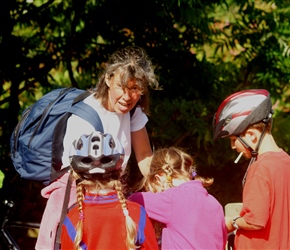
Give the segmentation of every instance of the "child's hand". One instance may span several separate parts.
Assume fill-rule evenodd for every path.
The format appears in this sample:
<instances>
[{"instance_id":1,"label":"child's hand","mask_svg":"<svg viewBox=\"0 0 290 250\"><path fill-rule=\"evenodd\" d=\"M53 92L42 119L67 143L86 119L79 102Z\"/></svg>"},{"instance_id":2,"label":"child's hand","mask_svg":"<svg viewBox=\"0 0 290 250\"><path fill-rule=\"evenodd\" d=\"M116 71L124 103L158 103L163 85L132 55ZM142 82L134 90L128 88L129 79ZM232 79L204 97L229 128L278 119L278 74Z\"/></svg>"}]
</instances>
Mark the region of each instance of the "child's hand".
<instances>
[{"instance_id":1,"label":"child's hand","mask_svg":"<svg viewBox=\"0 0 290 250\"><path fill-rule=\"evenodd\" d=\"M227 229L228 233L235 231L235 229L232 224L232 222L235 217L225 217L225 222Z\"/></svg>"}]
</instances>

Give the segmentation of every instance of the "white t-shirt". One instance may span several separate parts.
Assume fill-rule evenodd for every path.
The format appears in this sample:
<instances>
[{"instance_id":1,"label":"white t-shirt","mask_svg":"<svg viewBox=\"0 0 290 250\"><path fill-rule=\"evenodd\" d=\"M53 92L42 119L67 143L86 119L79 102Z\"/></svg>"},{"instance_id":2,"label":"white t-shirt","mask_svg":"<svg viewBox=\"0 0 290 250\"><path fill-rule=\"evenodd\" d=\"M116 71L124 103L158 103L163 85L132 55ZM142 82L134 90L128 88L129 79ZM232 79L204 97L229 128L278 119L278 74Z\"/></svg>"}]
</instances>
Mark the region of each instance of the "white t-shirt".
<instances>
[{"instance_id":1,"label":"white t-shirt","mask_svg":"<svg viewBox=\"0 0 290 250\"><path fill-rule=\"evenodd\" d=\"M141 129L147 124L148 118L141 108L137 107L132 117L130 119L130 113L124 114L118 114L114 112L111 112L102 107L100 103L92 94L83 101L89 105L97 111L99 115L103 125L104 133L110 133L113 137L118 138L122 145L125 151L124 161L122 165L123 171L126 166L131 153L131 132L137 131ZM78 139L84 134L89 134L96 130L94 128L90 123L75 115L72 115L67 122L67 128L66 133L64 137L63 144L64 149L62 159L63 167L70 165L69 158L69 154L70 148L73 142Z\"/></svg>"}]
</instances>

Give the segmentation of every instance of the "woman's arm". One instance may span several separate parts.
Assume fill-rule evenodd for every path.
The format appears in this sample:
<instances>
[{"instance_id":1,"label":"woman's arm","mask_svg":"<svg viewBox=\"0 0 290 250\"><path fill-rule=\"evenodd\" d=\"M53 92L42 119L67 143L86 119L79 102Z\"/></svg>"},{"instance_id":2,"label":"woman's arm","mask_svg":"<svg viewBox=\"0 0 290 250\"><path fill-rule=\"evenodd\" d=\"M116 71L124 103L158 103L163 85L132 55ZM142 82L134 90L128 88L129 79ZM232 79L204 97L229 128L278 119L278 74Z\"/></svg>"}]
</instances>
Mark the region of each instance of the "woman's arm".
<instances>
[{"instance_id":1,"label":"woman's arm","mask_svg":"<svg viewBox=\"0 0 290 250\"><path fill-rule=\"evenodd\" d=\"M139 168L141 172L144 177L148 175L149 169L149 165L151 160L152 154L152 150L150 144L149 138L147 132L146 127L143 127L143 128L137 131L131 133L131 142Z\"/></svg>"}]
</instances>

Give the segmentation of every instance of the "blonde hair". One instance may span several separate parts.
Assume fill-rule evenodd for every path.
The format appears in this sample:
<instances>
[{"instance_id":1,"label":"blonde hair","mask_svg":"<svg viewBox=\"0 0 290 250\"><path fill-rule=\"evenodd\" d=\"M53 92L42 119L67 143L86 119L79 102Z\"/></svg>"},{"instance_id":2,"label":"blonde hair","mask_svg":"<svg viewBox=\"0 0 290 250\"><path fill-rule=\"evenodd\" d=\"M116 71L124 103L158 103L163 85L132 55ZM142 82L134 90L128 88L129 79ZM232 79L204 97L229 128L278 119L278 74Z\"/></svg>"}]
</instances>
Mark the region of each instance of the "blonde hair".
<instances>
[{"instance_id":1,"label":"blonde hair","mask_svg":"<svg viewBox=\"0 0 290 250\"><path fill-rule=\"evenodd\" d=\"M144 182L143 186L146 191L157 192L156 186L157 184L155 176L162 174L166 174L166 177L169 187L173 187L172 179L182 179L188 181L193 179L197 179L201 181L204 187L210 186L213 182L213 178L206 178L196 175L195 172L196 171L195 164L193 157L180 148L174 147L170 147L166 148L157 149L154 153L150 165L150 170L148 175Z\"/></svg>"},{"instance_id":2,"label":"blonde hair","mask_svg":"<svg viewBox=\"0 0 290 250\"><path fill-rule=\"evenodd\" d=\"M135 249L139 247L135 245L135 241L137 237L137 227L135 223L129 214L126 202L126 199L123 193L123 188L121 183L119 179L121 172L119 171L115 171L110 177L104 178L100 175L96 175L93 180L83 180L78 183L76 188L77 190L77 201L80 218L76 226L76 236L74 240L74 250L81 250L80 244L83 238L83 228L84 224L83 207L83 203L86 191L89 192L98 192L105 189L108 190L116 190L119 201L120 201L124 216L125 216L126 228L126 244L129 249ZM74 171L73 176L79 178L79 177Z\"/></svg>"}]
</instances>

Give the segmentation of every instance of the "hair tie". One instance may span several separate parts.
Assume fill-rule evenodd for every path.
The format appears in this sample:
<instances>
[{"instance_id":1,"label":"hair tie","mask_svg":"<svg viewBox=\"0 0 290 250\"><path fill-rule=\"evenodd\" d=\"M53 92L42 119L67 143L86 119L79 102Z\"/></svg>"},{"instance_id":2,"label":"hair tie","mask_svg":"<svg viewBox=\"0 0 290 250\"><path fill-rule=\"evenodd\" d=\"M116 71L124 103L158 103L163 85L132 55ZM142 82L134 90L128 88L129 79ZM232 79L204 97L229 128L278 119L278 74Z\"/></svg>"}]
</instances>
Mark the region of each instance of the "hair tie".
<instances>
[{"instance_id":1,"label":"hair tie","mask_svg":"<svg viewBox=\"0 0 290 250\"><path fill-rule=\"evenodd\" d=\"M80 211L79 214L79 220L83 220L82 221L84 220L84 215L83 211Z\"/></svg>"},{"instance_id":2,"label":"hair tie","mask_svg":"<svg viewBox=\"0 0 290 250\"><path fill-rule=\"evenodd\" d=\"M128 209L123 209L123 213L125 217L129 215L129 213Z\"/></svg>"},{"instance_id":3,"label":"hair tie","mask_svg":"<svg viewBox=\"0 0 290 250\"><path fill-rule=\"evenodd\" d=\"M192 173L192 177L198 176L197 175L196 171L193 171Z\"/></svg>"}]
</instances>

